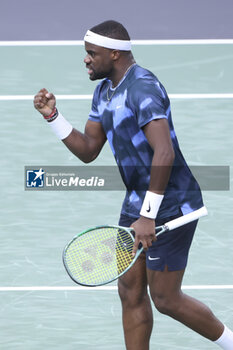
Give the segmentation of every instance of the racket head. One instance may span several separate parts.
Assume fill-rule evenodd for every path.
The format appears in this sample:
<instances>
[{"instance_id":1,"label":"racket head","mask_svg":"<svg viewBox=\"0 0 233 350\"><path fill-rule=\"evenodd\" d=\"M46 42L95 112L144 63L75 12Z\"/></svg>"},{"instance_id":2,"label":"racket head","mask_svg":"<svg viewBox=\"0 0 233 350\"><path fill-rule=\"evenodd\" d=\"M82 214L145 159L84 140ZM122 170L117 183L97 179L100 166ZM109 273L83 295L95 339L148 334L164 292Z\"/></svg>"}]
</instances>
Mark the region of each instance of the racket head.
<instances>
[{"instance_id":1,"label":"racket head","mask_svg":"<svg viewBox=\"0 0 233 350\"><path fill-rule=\"evenodd\" d=\"M114 225L108 225L106 226L98 226L84 231L75 236L65 247L63 253L63 261L66 271L74 282L80 285L91 287L104 285L117 279L129 270L136 260L143 249L138 250L134 258L132 255L132 251L134 243L133 229Z\"/></svg>"}]
</instances>

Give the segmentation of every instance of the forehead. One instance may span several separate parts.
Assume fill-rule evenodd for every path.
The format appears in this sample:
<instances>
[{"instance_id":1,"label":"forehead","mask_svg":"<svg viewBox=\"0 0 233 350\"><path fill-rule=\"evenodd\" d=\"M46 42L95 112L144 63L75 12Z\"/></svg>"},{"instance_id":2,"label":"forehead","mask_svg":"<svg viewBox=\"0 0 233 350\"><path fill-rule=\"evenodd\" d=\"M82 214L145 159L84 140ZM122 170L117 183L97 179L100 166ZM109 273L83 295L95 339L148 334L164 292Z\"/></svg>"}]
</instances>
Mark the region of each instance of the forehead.
<instances>
[{"instance_id":1,"label":"forehead","mask_svg":"<svg viewBox=\"0 0 233 350\"><path fill-rule=\"evenodd\" d=\"M101 54L104 53L109 52L110 50L106 48L93 44L90 43L85 41L85 49L87 52L90 51Z\"/></svg>"}]
</instances>

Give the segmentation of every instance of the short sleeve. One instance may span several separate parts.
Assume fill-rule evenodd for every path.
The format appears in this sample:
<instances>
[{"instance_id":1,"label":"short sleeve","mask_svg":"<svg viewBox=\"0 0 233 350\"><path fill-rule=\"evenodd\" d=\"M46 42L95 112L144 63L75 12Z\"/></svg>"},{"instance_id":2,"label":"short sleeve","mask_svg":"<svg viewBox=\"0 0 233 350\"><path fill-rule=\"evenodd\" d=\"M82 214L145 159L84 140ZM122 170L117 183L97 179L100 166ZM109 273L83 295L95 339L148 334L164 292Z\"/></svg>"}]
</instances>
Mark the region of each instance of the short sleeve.
<instances>
[{"instance_id":1,"label":"short sleeve","mask_svg":"<svg viewBox=\"0 0 233 350\"><path fill-rule=\"evenodd\" d=\"M89 114L89 118L88 119L92 121L98 122L102 121L100 120L100 116L98 110L99 90L99 86L97 86L94 92L92 101L92 105L91 110Z\"/></svg>"},{"instance_id":2,"label":"short sleeve","mask_svg":"<svg viewBox=\"0 0 233 350\"><path fill-rule=\"evenodd\" d=\"M132 105L131 107L135 114L138 121L139 126L142 127L151 121L157 119L168 118L168 114L169 100L166 92L164 88L157 79L148 79L142 78L144 79L138 79L133 86L130 92L130 100Z\"/></svg>"}]
</instances>

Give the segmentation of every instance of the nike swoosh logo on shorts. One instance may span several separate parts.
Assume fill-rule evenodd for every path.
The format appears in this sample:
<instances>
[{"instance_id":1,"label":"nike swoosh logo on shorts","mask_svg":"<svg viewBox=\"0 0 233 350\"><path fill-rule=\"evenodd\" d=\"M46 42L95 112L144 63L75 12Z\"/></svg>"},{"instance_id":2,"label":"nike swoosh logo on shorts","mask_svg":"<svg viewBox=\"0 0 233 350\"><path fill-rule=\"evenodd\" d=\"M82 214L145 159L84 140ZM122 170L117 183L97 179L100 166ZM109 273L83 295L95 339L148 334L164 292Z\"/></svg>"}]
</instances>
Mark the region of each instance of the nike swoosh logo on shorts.
<instances>
[{"instance_id":1,"label":"nike swoosh logo on shorts","mask_svg":"<svg viewBox=\"0 0 233 350\"><path fill-rule=\"evenodd\" d=\"M154 258L150 256L147 258L150 260L159 260L160 258L161 257L156 257Z\"/></svg>"}]
</instances>

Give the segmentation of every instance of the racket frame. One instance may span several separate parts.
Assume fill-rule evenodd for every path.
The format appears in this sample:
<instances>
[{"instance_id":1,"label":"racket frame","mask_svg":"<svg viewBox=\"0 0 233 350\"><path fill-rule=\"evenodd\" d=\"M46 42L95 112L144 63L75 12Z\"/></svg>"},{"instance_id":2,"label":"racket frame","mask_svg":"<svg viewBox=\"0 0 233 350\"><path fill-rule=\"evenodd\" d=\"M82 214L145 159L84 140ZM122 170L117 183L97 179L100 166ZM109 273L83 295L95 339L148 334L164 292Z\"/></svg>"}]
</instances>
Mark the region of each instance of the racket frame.
<instances>
[{"instance_id":1,"label":"racket frame","mask_svg":"<svg viewBox=\"0 0 233 350\"><path fill-rule=\"evenodd\" d=\"M85 234L98 229L102 229L113 228L120 229L128 233L130 236L133 242L135 241L133 233L135 232L132 228L115 225L101 225L86 230L81 232L72 238L64 248L62 257L64 266L68 274L73 281L78 284L82 286L89 287L96 287L108 284L116 280L128 271L134 264L138 257L141 253L143 251L143 247L137 250L137 251L134 257L128 267L115 277L107 281L101 282L103 283L93 284L86 284L79 281L73 277L72 272L71 274L68 266L66 262L66 252L71 244L75 241L81 236Z\"/></svg>"},{"instance_id":2,"label":"racket frame","mask_svg":"<svg viewBox=\"0 0 233 350\"><path fill-rule=\"evenodd\" d=\"M115 225L101 225L86 230L81 232L72 238L64 248L62 257L64 266L68 274L73 281L78 284L87 287L95 287L105 285L112 282L116 280L123 275L132 267L139 256L143 252L143 247L139 248L136 253L130 264L129 264L127 268L113 278L107 281L102 282L97 284L85 284L75 279L70 272L68 266L66 262L66 252L70 245L81 236L87 233L97 229L110 228L114 228L123 230L129 234L134 242L135 241L133 233L134 233L133 228L126 227ZM192 212L184 215L168 222L156 228L156 237L164 233L175 229L179 227L189 223L195 220L197 220L201 217L208 215L208 211L204 205L203 207Z\"/></svg>"}]
</instances>

